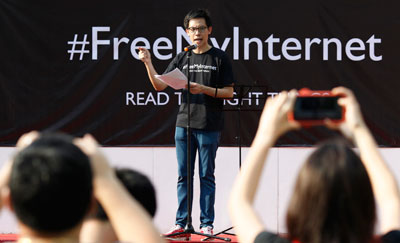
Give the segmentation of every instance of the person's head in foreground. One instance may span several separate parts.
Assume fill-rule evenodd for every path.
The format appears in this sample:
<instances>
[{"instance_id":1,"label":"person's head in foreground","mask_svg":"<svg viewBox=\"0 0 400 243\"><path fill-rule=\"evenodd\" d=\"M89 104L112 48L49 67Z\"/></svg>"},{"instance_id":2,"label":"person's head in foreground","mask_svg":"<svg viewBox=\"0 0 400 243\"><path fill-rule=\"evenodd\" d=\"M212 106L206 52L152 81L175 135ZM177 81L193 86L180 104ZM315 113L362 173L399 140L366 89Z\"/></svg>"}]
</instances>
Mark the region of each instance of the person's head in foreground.
<instances>
[{"instance_id":1,"label":"person's head in foreground","mask_svg":"<svg viewBox=\"0 0 400 243\"><path fill-rule=\"evenodd\" d=\"M295 184L286 217L286 222L290 238L295 239L301 239L301 242L349 242L350 239L358 239L358 242L368 242L372 235L375 221L375 203L371 184L367 173L359 157L341 140L328 141L317 148L307 159L300 170Z\"/></svg>"},{"instance_id":2,"label":"person's head in foreground","mask_svg":"<svg viewBox=\"0 0 400 243\"><path fill-rule=\"evenodd\" d=\"M75 233L79 230L81 224L90 207L92 199L92 172L89 159L78 147L74 145L70 136L58 133L43 134L28 146L16 154L11 170L9 181L9 196L11 208L15 213L21 228L21 232L29 231L31 235L37 235L43 237L55 237L62 234Z\"/></svg>"},{"instance_id":3,"label":"person's head in foreground","mask_svg":"<svg viewBox=\"0 0 400 243\"><path fill-rule=\"evenodd\" d=\"M126 168L122 169L118 168L115 171L118 178L129 192L141 205L151 217L154 217L156 212L156 197L155 190L150 180L143 174L135 170ZM118 239L112 227L106 214L100 204L98 204L94 214L85 220L80 235L81 242L89 243L94 242L98 243L105 242L117 242Z\"/></svg>"},{"instance_id":4,"label":"person's head in foreground","mask_svg":"<svg viewBox=\"0 0 400 243\"><path fill-rule=\"evenodd\" d=\"M6 205L16 214L20 228L18 241L23 243L72 242L80 242L79 236L84 217L88 215L96 199L102 205L110 220L118 238L122 242L135 242L158 243L164 242L159 233L153 224L149 215L143 208L129 193L117 177L114 170L110 167L107 160L93 136L87 134L81 138L74 138L61 134L39 134L36 130L21 136L16 145L18 152L14 158L5 163L0 171L0 190L2 194L0 206Z\"/></svg>"},{"instance_id":5,"label":"person's head in foreground","mask_svg":"<svg viewBox=\"0 0 400 243\"><path fill-rule=\"evenodd\" d=\"M258 184L269 150L280 136L291 130L300 129L300 124L295 121L288 120L288 112L292 111L296 97L296 91L283 92L276 98L267 100L260 122L258 130L245 164L235 182L229 203L231 216L240 242L325 243L366 243L372 241L376 220L375 203L376 199L380 217L380 231L383 235L382 242L400 242L400 231L392 231L400 229L400 198L396 181L380 155L373 137L365 124L358 104L353 93L345 88L339 87L332 90L333 94L341 96L338 101L339 105L345 108L345 119L342 123L336 124L327 120L326 127L339 130L359 148L361 158L342 140L332 140L321 145L313 152L305 162L299 172L290 201L286 217L288 237L283 238L265 229L253 207L253 203Z\"/></svg>"}]
</instances>

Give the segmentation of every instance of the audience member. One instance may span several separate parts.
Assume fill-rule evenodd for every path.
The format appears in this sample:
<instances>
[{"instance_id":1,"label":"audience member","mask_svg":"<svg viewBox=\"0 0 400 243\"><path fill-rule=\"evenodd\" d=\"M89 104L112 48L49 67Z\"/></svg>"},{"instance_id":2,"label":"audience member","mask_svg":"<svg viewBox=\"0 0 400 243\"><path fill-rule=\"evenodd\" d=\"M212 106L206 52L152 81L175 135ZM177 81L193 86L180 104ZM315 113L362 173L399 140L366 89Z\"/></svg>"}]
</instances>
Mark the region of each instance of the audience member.
<instances>
[{"instance_id":1,"label":"audience member","mask_svg":"<svg viewBox=\"0 0 400 243\"><path fill-rule=\"evenodd\" d=\"M109 166L106 159L100 151L96 142L92 136L86 134L83 138L75 139L63 134L40 134L36 132L31 132L21 137L17 144L18 152L12 160L5 164L0 174L0 187L2 194L2 202L15 212L20 228L19 242L79 242L79 234L83 220L94 203L93 196L103 205L105 211L108 215L119 239L126 242L163 242L153 225L149 216L137 202L129 194L116 177L114 172Z\"/></svg>"},{"instance_id":2,"label":"audience member","mask_svg":"<svg viewBox=\"0 0 400 243\"><path fill-rule=\"evenodd\" d=\"M134 170L125 168L127 169L116 169L116 174L118 178L129 192L144 208L150 215L152 217L154 217L156 210L156 197L154 188L150 180L143 174ZM117 237L110 223L106 214L99 203L95 213L84 221L80 236L81 242L90 243L117 242Z\"/></svg>"},{"instance_id":3,"label":"audience member","mask_svg":"<svg viewBox=\"0 0 400 243\"><path fill-rule=\"evenodd\" d=\"M371 242L374 232L374 227L376 219L374 196L377 203L380 219L380 231L383 235L381 239L383 243L394 242L400 242L400 197L396 181L379 152L376 144L362 117L360 109L355 97L351 91L341 86L332 90L334 94L344 96L337 101L345 110L345 121L339 125L327 120L326 125L331 128L338 129L359 148L361 159L344 143L336 141L326 143L315 150L300 169L288 209L286 220L288 234L288 238L283 238L265 229L252 205L269 150L280 136L291 130L301 128L297 122L288 121L287 114L293 107L296 96L296 91L283 92L276 98L267 100L260 122L258 130L245 163L234 184L229 203L230 215L240 242L245 243L252 242L261 243L276 242L319 243L362 243Z\"/></svg>"}]
</instances>

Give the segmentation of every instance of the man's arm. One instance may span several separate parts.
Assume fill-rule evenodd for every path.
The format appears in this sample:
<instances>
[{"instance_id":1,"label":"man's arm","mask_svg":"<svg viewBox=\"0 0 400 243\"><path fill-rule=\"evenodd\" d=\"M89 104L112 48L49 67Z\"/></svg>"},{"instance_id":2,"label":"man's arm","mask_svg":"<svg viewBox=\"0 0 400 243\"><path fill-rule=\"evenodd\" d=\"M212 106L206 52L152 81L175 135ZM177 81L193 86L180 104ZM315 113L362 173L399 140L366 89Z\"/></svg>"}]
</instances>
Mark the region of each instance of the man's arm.
<instances>
[{"instance_id":1,"label":"man's arm","mask_svg":"<svg viewBox=\"0 0 400 243\"><path fill-rule=\"evenodd\" d=\"M155 77L155 75L159 75L158 74L153 65L151 59L151 55L149 51L147 49L140 47L139 50L139 58L145 65L148 75L149 79L153 86L156 91L161 91L168 87L168 85L163 82Z\"/></svg>"},{"instance_id":2,"label":"man's arm","mask_svg":"<svg viewBox=\"0 0 400 243\"><path fill-rule=\"evenodd\" d=\"M202 93L215 98L229 98L227 99L233 98L233 87L231 86L227 86L223 88L217 88L211 87L196 83L192 82L190 84L190 92L193 94L198 94Z\"/></svg>"}]
</instances>

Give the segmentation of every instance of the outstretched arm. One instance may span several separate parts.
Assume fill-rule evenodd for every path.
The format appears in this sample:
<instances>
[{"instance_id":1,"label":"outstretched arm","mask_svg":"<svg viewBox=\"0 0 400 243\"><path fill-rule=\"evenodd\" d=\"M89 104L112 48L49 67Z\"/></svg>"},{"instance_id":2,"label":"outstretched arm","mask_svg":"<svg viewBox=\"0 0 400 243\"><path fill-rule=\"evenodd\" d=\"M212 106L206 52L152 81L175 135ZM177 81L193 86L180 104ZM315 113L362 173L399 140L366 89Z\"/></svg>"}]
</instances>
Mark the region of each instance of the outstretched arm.
<instances>
[{"instance_id":1,"label":"outstretched arm","mask_svg":"<svg viewBox=\"0 0 400 243\"><path fill-rule=\"evenodd\" d=\"M154 226L150 216L144 209L128 192L116 176L113 169L109 166L106 158L99 150L97 143L93 137L89 135L85 135L82 139L76 139L75 144L81 148L89 157L91 162L93 173L93 181L94 195L103 207L109 218L118 238L122 242L138 242L159 243L164 242L159 233Z\"/></svg>"},{"instance_id":2,"label":"outstretched arm","mask_svg":"<svg viewBox=\"0 0 400 243\"><path fill-rule=\"evenodd\" d=\"M383 234L395 229L400 229L400 196L396 181L380 153L376 143L371 133L365 123L362 116L359 105L353 93L348 89L343 87L339 87L332 90L333 93L344 96L345 97L339 99L339 104L346 108L345 122L339 125L339 128L343 134L353 140L355 144L359 149L361 159L367 171L370 178L380 214L380 227Z\"/></svg>"},{"instance_id":3,"label":"outstretched arm","mask_svg":"<svg viewBox=\"0 0 400 243\"><path fill-rule=\"evenodd\" d=\"M299 124L294 122L287 121L287 114L293 107L296 95L295 90L289 93L283 92L274 99L269 98L266 103L259 123L259 127L243 167L236 179L232 190L229 202L229 208L230 216L240 241L244 243L253 242L258 234L264 230L264 226L258 217L253 207L254 198L258 187L258 185L269 150L275 143L278 138L289 130L299 128Z\"/></svg>"},{"instance_id":4,"label":"outstretched arm","mask_svg":"<svg viewBox=\"0 0 400 243\"><path fill-rule=\"evenodd\" d=\"M168 85L163 82L155 77L155 75L158 75L153 65L151 60L151 56L150 52L146 49L141 47L140 49L139 47L139 58L145 65L148 75L150 81L156 91L161 91L165 89Z\"/></svg>"}]
</instances>

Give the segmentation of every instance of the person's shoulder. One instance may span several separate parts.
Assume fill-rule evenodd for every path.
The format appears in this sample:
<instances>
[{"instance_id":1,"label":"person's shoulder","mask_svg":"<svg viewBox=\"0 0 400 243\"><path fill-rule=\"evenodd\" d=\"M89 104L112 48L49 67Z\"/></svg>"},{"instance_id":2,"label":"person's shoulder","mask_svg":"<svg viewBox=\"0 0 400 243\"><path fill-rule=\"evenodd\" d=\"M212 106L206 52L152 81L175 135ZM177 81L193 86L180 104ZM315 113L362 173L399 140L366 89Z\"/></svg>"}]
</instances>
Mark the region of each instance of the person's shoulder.
<instances>
[{"instance_id":1,"label":"person's shoulder","mask_svg":"<svg viewBox=\"0 0 400 243\"><path fill-rule=\"evenodd\" d=\"M187 52L183 51L179 53L175 56L174 60L175 59L179 60L182 59L182 57L184 57Z\"/></svg>"},{"instance_id":2,"label":"person's shoulder","mask_svg":"<svg viewBox=\"0 0 400 243\"><path fill-rule=\"evenodd\" d=\"M387 233L381 237L381 242L384 243L391 243L400 242L400 230L394 230L392 231L391 231Z\"/></svg>"},{"instance_id":3,"label":"person's shoulder","mask_svg":"<svg viewBox=\"0 0 400 243\"><path fill-rule=\"evenodd\" d=\"M183 63L181 62L185 59L183 58L185 55L187 53L183 51L179 53L172 59L171 63L176 63L174 64Z\"/></svg>"},{"instance_id":4,"label":"person's shoulder","mask_svg":"<svg viewBox=\"0 0 400 243\"><path fill-rule=\"evenodd\" d=\"M226 57L228 56L226 52L218 48L214 47L213 46L210 50L210 52L211 52L216 55Z\"/></svg>"},{"instance_id":5,"label":"person's shoulder","mask_svg":"<svg viewBox=\"0 0 400 243\"><path fill-rule=\"evenodd\" d=\"M213 46L210 50L210 54L215 57L219 59L224 63L231 63L231 59L228 54L224 51L218 48L214 47Z\"/></svg>"},{"instance_id":6,"label":"person's shoulder","mask_svg":"<svg viewBox=\"0 0 400 243\"><path fill-rule=\"evenodd\" d=\"M176 57L180 57L184 56L187 52L185 51L181 51L183 52L179 52Z\"/></svg>"}]
</instances>

